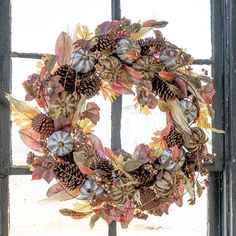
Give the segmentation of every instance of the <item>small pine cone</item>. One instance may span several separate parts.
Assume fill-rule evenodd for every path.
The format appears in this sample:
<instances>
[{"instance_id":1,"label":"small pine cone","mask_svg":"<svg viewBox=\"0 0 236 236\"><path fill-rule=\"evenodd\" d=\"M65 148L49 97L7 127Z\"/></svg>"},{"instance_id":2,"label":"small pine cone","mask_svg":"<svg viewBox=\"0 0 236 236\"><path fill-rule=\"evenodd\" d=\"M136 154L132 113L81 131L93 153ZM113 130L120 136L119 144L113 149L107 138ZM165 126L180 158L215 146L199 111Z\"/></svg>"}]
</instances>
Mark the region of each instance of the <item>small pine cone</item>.
<instances>
[{"instance_id":1,"label":"small pine cone","mask_svg":"<svg viewBox=\"0 0 236 236\"><path fill-rule=\"evenodd\" d=\"M179 149L183 144L184 142L182 135L182 134L177 131L176 131L174 127L172 127L169 134L168 135L164 137L164 139L167 143L168 147L175 147L173 146L177 145Z\"/></svg>"},{"instance_id":2,"label":"small pine cone","mask_svg":"<svg viewBox=\"0 0 236 236\"><path fill-rule=\"evenodd\" d=\"M98 93L100 89L101 83L101 79L94 75L92 75L88 77L84 77L77 81L77 86L76 84L77 92L83 95L88 99L98 94Z\"/></svg>"},{"instance_id":3,"label":"small pine cone","mask_svg":"<svg viewBox=\"0 0 236 236\"><path fill-rule=\"evenodd\" d=\"M108 51L112 51L115 45L113 40L111 39L109 35L100 35L102 36L98 36L95 40L96 45L93 47L91 49L92 52L98 51L102 51L106 50Z\"/></svg>"},{"instance_id":4,"label":"small pine cone","mask_svg":"<svg viewBox=\"0 0 236 236\"><path fill-rule=\"evenodd\" d=\"M154 163L145 163L138 168L131 172L130 173L134 178L136 180L139 182L140 182L140 186L149 186L153 185L156 181L157 176L159 171L158 169L158 165Z\"/></svg>"},{"instance_id":5,"label":"small pine cone","mask_svg":"<svg viewBox=\"0 0 236 236\"><path fill-rule=\"evenodd\" d=\"M86 176L83 174L81 172L77 166L73 159L73 155L72 154L68 154L61 158L58 158L54 164L54 166L53 170L55 174L58 181L65 185L69 190L73 190L79 187L81 187L86 179Z\"/></svg>"},{"instance_id":6,"label":"small pine cone","mask_svg":"<svg viewBox=\"0 0 236 236\"><path fill-rule=\"evenodd\" d=\"M75 88L76 72L71 66L67 65L62 65L55 73L54 75L60 76L59 83L63 86L64 90L69 92L72 93L74 92Z\"/></svg>"},{"instance_id":7,"label":"small pine cone","mask_svg":"<svg viewBox=\"0 0 236 236\"><path fill-rule=\"evenodd\" d=\"M39 133L44 137L49 137L54 131L54 124L53 120L49 115L41 113L37 114L32 120L32 126L33 130L34 130Z\"/></svg>"},{"instance_id":8,"label":"small pine cone","mask_svg":"<svg viewBox=\"0 0 236 236\"><path fill-rule=\"evenodd\" d=\"M106 178L110 179L112 178L112 172L114 169L113 165L112 165L110 160L103 158L104 159L99 159L101 160L97 163L96 170L100 176L104 177L108 177Z\"/></svg>"},{"instance_id":9,"label":"small pine cone","mask_svg":"<svg viewBox=\"0 0 236 236\"><path fill-rule=\"evenodd\" d=\"M166 101L168 100L172 100L176 98L176 96L171 90L169 87L167 82L165 82L162 80L157 76L154 79L153 77L152 84L152 90L154 94L159 96L162 99Z\"/></svg>"},{"instance_id":10,"label":"small pine cone","mask_svg":"<svg viewBox=\"0 0 236 236\"><path fill-rule=\"evenodd\" d=\"M157 39L150 37L149 38L141 39L139 40L139 44L141 48L141 55L153 55L155 52L164 50L167 46L165 40L163 39Z\"/></svg>"}]
</instances>

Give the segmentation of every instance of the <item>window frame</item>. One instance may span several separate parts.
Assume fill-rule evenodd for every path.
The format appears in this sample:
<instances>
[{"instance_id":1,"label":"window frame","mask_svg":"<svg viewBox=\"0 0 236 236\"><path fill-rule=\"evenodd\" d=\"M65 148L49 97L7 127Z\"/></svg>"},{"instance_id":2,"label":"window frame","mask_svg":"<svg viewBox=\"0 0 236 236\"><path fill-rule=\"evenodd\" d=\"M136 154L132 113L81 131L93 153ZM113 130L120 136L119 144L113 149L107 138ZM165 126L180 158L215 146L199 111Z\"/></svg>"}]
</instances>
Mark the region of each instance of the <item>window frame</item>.
<instances>
[{"instance_id":1,"label":"window frame","mask_svg":"<svg viewBox=\"0 0 236 236\"><path fill-rule=\"evenodd\" d=\"M236 17L233 13L232 9L236 9L236 4L234 0L223 0L221 1L211 0L211 22L212 44L212 59L198 59L193 62L197 65L212 65L212 75L215 79L215 85L217 93L214 99L215 103L216 116L214 120L214 126L226 131L225 136L217 135L213 135L213 141L218 157L215 162L207 167L210 171L209 179L210 183L208 193L208 220L209 226L208 235L213 236L228 235L226 236L236 235L236 201L232 201L236 196L236 188L232 176L236 174L236 167L234 163L236 150L235 142L236 138L235 130L236 126L234 119L236 111L234 104L234 96L233 92L236 91L236 82L232 81L235 76L236 54L236 46L232 43L236 41ZM10 110L9 105L4 96L5 92L11 92L12 77L11 74L11 57L36 59L41 58L42 54L32 53L19 53L11 51L11 4L10 0L1 0L0 3L0 148L1 152L0 161L0 235L9 236L9 175L26 175L31 174L26 166L13 166L11 158L11 133ZM115 103L111 104L111 148L116 149L121 147L121 139L120 134L121 126L122 104L122 96L120 96ZM119 19L121 16L121 11L120 0L111 0L112 19ZM109 227L108 236L117 236L116 222L114 222Z\"/></svg>"}]
</instances>

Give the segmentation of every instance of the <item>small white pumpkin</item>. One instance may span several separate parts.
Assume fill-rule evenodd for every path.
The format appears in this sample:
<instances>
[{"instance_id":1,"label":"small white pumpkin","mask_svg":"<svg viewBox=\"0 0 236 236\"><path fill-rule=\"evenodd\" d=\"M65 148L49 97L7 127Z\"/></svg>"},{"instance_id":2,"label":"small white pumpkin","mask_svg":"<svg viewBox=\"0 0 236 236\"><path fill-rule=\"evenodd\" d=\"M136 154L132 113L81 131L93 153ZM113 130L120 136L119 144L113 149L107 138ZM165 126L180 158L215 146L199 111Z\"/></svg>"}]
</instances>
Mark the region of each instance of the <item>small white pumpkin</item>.
<instances>
[{"instance_id":1,"label":"small white pumpkin","mask_svg":"<svg viewBox=\"0 0 236 236\"><path fill-rule=\"evenodd\" d=\"M172 160L172 156L173 148L168 148L160 157L160 163L164 165L166 165L164 169L169 171L176 170L182 167L183 164L185 160L184 150L183 152L182 148L180 154L178 161L176 161L176 162Z\"/></svg>"},{"instance_id":2,"label":"small white pumpkin","mask_svg":"<svg viewBox=\"0 0 236 236\"><path fill-rule=\"evenodd\" d=\"M141 51L141 48L137 41L133 39L127 38L123 38L119 40L116 46L116 52L118 56L121 60L126 62L131 63L136 60L136 59L131 56L127 55L130 52L134 51L138 53L138 55Z\"/></svg>"},{"instance_id":3,"label":"small white pumpkin","mask_svg":"<svg viewBox=\"0 0 236 236\"><path fill-rule=\"evenodd\" d=\"M182 99L184 100L181 100L179 104L180 104L180 107L187 120L188 123L192 123L198 116L198 108L191 100L187 99Z\"/></svg>"},{"instance_id":4,"label":"small white pumpkin","mask_svg":"<svg viewBox=\"0 0 236 236\"><path fill-rule=\"evenodd\" d=\"M90 71L91 71L95 64L95 59L94 55L93 55L87 51L81 48L78 50L73 52L71 56L71 64L74 69L79 73L86 73Z\"/></svg>"},{"instance_id":5,"label":"small white pumpkin","mask_svg":"<svg viewBox=\"0 0 236 236\"><path fill-rule=\"evenodd\" d=\"M57 131L52 134L52 135L48 137L48 147L53 154L54 155L59 156L63 156L69 153L73 150L73 140L70 134L70 133L63 131Z\"/></svg>"}]
</instances>

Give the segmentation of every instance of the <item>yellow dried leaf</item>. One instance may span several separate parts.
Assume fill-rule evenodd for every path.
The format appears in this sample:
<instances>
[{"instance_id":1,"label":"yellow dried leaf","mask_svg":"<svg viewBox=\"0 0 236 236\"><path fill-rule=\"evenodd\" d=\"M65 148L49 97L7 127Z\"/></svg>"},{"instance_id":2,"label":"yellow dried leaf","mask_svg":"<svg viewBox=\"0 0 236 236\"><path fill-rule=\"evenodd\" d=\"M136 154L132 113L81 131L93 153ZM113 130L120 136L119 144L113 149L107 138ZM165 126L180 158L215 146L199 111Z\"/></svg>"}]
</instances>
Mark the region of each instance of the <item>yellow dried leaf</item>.
<instances>
[{"instance_id":1,"label":"yellow dried leaf","mask_svg":"<svg viewBox=\"0 0 236 236\"><path fill-rule=\"evenodd\" d=\"M86 201L80 200L73 204L73 210L79 212L88 213L92 212L92 208L89 202L90 201Z\"/></svg>"},{"instance_id":2,"label":"yellow dried leaf","mask_svg":"<svg viewBox=\"0 0 236 236\"><path fill-rule=\"evenodd\" d=\"M26 103L26 102L18 100L12 97L12 95L6 93L5 96L8 100L10 102L11 110L11 120L18 126L20 126L26 128L30 128L31 126L32 119L39 113L41 112L35 107Z\"/></svg>"},{"instance_id":3,"label":"yellow dried leaf","mask_svg":"<svg viewBox=\"0 0 236 236\"><path fill-rule=\"evenodd\" d=\"M139 31L136 33L130 35L130 38L137 40L139 39L149 32L151 28L147 27L146 27L144 28L143 28Z\"/></svg>"},{"instance_id":4,"label":"yellow dried leaf","mask_svg":"<svg viewBox=\"0 0 236 236\"><path fill-rule=\"evenodd\" d=\"M158 106L160 110L160 111L165 112L167 112L168 111L170 107L169 106L165 101L159 100L158 101Z\"/></svg>"},{"instance_id":5,"label":"yellow dried leaf","mask_svg":"<svg viewBox=\"0 0 236 236\"><path fill-rule=\"evenodd\" d=\"M95 126L91 121L90 119L86 118L82 120L81 120L79 124L79 125L81 129L84 133L91 133L95 131L93 130L92 130Z\"/></svg>"},{"instance_id":6,"label":"yellow dried leaf","mask_svg":"<svg viewBox=\"0 0 236 236\"><path fill-rule=\"evenodd\" d=\"M107 99L105 98L108 98L110 102L114 102L119 95L119 94L116 93L109 85L109 84L104 82L101 87L101 90L100 90L102 93L105 100Z\"/></svg>"},{"instance_id":7,"label":"yellow dried leaf","mask_svg":"<svg viewBox=\"0 0 236 236\"><path fill-rule=\"evenodd\" d=\"M89 30L87 26L81 25L83 26L78 25L76 29L77 38L80 39L88 40L92 38L93 33L89 32Z\"/></svg>"}]
</instances>

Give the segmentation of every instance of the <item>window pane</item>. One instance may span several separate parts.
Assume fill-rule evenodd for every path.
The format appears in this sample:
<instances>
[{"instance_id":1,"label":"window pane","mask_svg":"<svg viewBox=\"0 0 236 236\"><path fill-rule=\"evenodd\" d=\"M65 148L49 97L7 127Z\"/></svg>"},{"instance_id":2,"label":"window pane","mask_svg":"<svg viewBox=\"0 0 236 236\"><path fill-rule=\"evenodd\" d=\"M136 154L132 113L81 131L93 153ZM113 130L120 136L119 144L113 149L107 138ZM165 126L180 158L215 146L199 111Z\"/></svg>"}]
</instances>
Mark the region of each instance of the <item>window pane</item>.
<instances>
[{"instance_id":1,"label":"window pane","mask_svg":"<svg viewBox=\"0 0 236 236\"><path fill-rule=\"evenodd\" d=\"M153 133L158 130L162 130L166 125L166 118L165 113L163 113L156 108L155 110L150 110L151 113L148 116L143 113L139 112L139 108L135 109L134 106L135 102L133 101L134 97L131 95L124 95L123 98L122 119L121 130L122 144L122 148L126 151L132 153L137 145L143 143L147 144L151 141L151 137L153 137Z\"/></svg>"},{"instance_id":2,"label":"window pane","mask_svg":"<svg viewBox=\"0 0 236 236\"><path fill-rule=\"evenodd\" d=\"M96 224L93 230L89 230L89 219L73 220L72 218L61 215L57 210L66 207L71 207L73 200L68 202L41 204L37 203L42 199L46 198L45 193L48 187L47 183L42 181L31 181L31 176L10 176L10 236L40 236L55 235L59 236L72 235L84 235L88 236L107 235L108 227L104 220L99 220Z\"/></svg>"},{"instance_id":3,"label":"window pane","mask_svg":"<svg viewBox=\"0 0 236 236\"><path fill-rule=\"evenodd\" d=\"M73 34L74 27L79 23L83 25L87 25L92 30L100 23L111 18L110 0L102 0L98 1L90 0L83 1L73 0L62 1L54 0L12 0L12 50L20 52L31 52L54 53L54 44L60 32L63 31Z\"/></svg>"},{"instance_id":4,"label":"window pane","mask_svg":"<svg viewBox=\"0 0 236 236\"><path fill-rule=\"evenodd\" d=\"M195 206L189 205L186 202L188 200L188 196L185 196L185 204L182 208L178 208L176 205L172 205L169 210L169 215L164 215L160 217L156 216L149 215L148 219L146 221L142 220L135 219L129 224L129 229L123 230L119 228L118 232L118 236L130 236L132 231L132 236L141 236L145 235L152 236L198 236L202 236L207 235L207 214L206 193L204 193L199 200L198 198Z\"/></svg>"},{"instance_id":5,"label":"window pane","mask_svg":"<svg viewBox=\"0 0 236 236\"><path fill-rule=\"evenodd\" d=\"M31 74L37 71L36 64L37 60L28 59L24 59L14 58L12 61L12 90L13 96L20 100L24 100L25 96L24 87L23 89L22 82ZM110 113L111 109L110 110L111 105L109 101L105 101L101 95L99 95L87 101L90 102L96 102L100 109L100 120L94 129L95 130L94 134L98 136L102 141L105 147L110 147L110 143L111 135L110 133L111 127ZM18 132L18 128L13 123L12 128L12 159L13 165L26 165L26 158L27 154L30 150L24 145L19 136Z\"/></svg>"},{"instance_id":6,"label":"window pane","mask_svg":"<svg viewBox=\"0 0 236 236\"><path fill-rule=\"evenodd\" d=\"M143 1L129 0L121 0L122 16L133 19L133 21L153 19L153 18L160 21L163 20L169 22L167 26L161 30L165 38L169 41L178 46L182 48L186 48L188 53L189 53L195 58L207 58L211 57L211 47L210 14L210 0L180 0L176 1L170 0L147 0Z\"/></svg>"}]
</instances>

